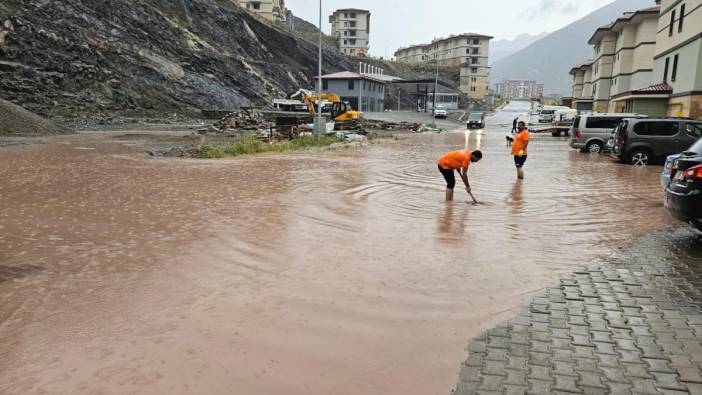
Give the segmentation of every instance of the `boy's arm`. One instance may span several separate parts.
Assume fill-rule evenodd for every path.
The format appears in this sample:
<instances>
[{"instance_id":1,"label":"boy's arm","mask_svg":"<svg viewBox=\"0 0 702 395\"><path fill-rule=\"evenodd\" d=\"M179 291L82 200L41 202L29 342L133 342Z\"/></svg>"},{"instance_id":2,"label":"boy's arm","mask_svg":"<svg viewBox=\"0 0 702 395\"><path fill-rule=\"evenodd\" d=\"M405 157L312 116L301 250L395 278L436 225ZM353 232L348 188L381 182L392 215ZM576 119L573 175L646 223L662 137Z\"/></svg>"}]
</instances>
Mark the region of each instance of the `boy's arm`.
<instances>
[{"instance_id":1,"label":"boy's arm","mask_svg":"<svg viewBox=\"0 0 702 395\"><path fill-rule=\"evenodd\" d=\"M469 183L467 174L468 170L468 167L464 167L459 172L468 192L471 192L471 188Z\"/></svg>"}]
</instances>

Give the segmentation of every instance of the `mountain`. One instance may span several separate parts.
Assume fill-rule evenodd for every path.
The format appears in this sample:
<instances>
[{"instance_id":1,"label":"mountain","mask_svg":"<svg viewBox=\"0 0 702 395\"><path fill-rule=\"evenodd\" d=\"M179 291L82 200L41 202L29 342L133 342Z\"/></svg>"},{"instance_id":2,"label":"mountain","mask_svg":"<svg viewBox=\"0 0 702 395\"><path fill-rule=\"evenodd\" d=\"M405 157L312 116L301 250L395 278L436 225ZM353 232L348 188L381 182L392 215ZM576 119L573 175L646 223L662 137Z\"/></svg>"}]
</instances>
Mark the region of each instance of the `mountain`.
<instances>
[{"instance_id":1,"label":"mountain","mask_svg":"<svg viewBox=\"0 0 702 395\"><path fill-rule=\"evenodd\" d=\"M511 40L495 40L490 43L490 64L491 64L516 52L526 47L536 41L546 36L549 33L545 32L537 35L522 34Z\"/></svg>"},{"instance_id":2,"label":"mountain","mask_svg":"<svg viewBox=\"0 0 702 395\"><path fill-rule=\"evenodd\" d=\"M317 45L300 34L266 23L229 0L103 0L1 0L0 6L0 98L45 116L68 117L90 117L96 114L169 114L198 115L201 109L233 110L245 106L267 106L272 99L311 85L311 79L317 72ZM357 69L357 63L333 50L325 50L324 55L324 73Z\"/></svg>"},{"instance_id":3,"label":"mountain","mask_svg":"<svg viewBox=\"0 0 702 395\"><path fill-rule=\"evenodd\" d=\"M625 12L654 6L654 0L618 0L599 9L577 21L559 30L548 35L526 47L496 62L492 66L491 74L493 78L504 79L522 79L537 80L545 85L544 89L545 93L557 93L563 95L569 95L571 90L571 77L568 73L571 67L583 61L592 57L592 48L587 42L597 28L613 21Z\"/></svg>"}]
</instances>

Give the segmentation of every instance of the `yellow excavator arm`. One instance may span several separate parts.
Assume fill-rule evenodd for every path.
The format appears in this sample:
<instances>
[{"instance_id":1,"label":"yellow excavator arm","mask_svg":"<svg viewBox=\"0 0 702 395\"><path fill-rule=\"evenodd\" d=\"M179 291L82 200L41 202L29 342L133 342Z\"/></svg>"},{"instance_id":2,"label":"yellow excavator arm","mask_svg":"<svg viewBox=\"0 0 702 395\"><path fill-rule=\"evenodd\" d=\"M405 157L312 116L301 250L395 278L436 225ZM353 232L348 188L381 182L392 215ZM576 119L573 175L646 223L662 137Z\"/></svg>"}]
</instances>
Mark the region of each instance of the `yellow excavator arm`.
<instances>
[{"instance_id":1,"label":"yellow excavator arm","mask_svg":"<svg viewBox=\"0 0 702 395\"><path fill-rule=\"evenodd\" d=\"M292 95L291 98L297 98L304 103L305 103L310 113L315 113L317 110L317 104L321 97L321 102L327 102L332 103L332 117L335 122L351 122L360 119L360 113L352 109L351 106L341 101L341 98L337 94L325 92L318 96L318 95L304 89L300 89L299 91Z\"/></svg>"}]
</instances>

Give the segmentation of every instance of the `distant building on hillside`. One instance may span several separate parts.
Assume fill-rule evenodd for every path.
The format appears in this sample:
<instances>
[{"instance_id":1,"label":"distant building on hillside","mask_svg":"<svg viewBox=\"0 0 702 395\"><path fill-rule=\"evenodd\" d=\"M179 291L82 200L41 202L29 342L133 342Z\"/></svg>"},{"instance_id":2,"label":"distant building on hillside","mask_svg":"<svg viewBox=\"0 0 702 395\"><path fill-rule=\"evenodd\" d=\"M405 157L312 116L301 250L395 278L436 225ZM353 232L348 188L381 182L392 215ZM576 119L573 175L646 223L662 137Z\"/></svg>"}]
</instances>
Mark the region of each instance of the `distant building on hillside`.
<instances>
[{"instance_id":1,"label":"distant building on hillside","mask_svg":"<svg viewBox=\"0 0 702 395\"><path fill-rule=\"evenodd\" d=\"M248 10L255 13L272 22L280 21L282 22L286 21L287 15L287 11L284 0L232 0L236 3Z\"/></svg>"},{"instance_id":2,"label":"distant building on hillside","mask_svg":"<svg viewBox=\"0 0 702 395\"><path fill-rule=\"evenodd\" d=\"M414 45L398 49L394 55L398 62L418 64L438 62L438 66L460 66L460 81L459 90L474 99L483 100L488 93L489 63L489 52L490 40L494 37L475 33L465 33L442 38L438 38L427 44Z\"/></svg>"},{"instance_id":3,"label":"distant building on hillside","mask_svg":"<svg viewBox=\"0 0 702 395\"><path fill-rule=\"evenodd\" d=\"M349 8L336 10L329 18L331 28L332 36L338 39L340 51L346 55L363 57L367 55L369 48L370 22L371 13L367 10Z\"/></svg>"},{"instance_id":4,"label":"distant building on hillside","mask_svg":"<svg viewBox=\"0 0 702 395\"><path fill-rule=\"evenodd\" d=\"M506 99L524 99L541 98L543 95L544 85L532 80L507 80L500 83L496 84L496 93Z\"/></svg>"}]
</instances>

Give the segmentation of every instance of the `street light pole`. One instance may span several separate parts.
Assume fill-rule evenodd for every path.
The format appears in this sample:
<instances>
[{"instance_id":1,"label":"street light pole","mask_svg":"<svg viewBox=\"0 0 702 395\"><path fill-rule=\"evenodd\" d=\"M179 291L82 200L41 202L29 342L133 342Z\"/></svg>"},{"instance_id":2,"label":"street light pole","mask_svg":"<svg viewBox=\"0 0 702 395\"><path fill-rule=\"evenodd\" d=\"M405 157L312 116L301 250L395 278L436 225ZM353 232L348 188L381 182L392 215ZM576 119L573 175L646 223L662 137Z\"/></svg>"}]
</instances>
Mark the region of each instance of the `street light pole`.
<instances>
[{"instance_id":1,"label":"street light pole","mask_svg":"<svg viewBox=\"0 0 702 395\"><path fill-rule=\"evenodd\" d=\"M315 128L315 138L319 143L322 132L322 0L319 0L319 41L318 64L318 92L317 99L318 111L317 124Z\"/></svg>"},{"instance_id":2,"label":"street light pole","mask_svg":"<svg viewBox=\"0 0 702 395\"><path fill-rule=\"evenodd\" d=\"M436 99L438 88L438 76L439 64L438 59L439 53L437 52L436 56L435 54L436 67L435 82L433 98L433 118L435 118L436 110Z\"/></svg>"}]
</instances>

